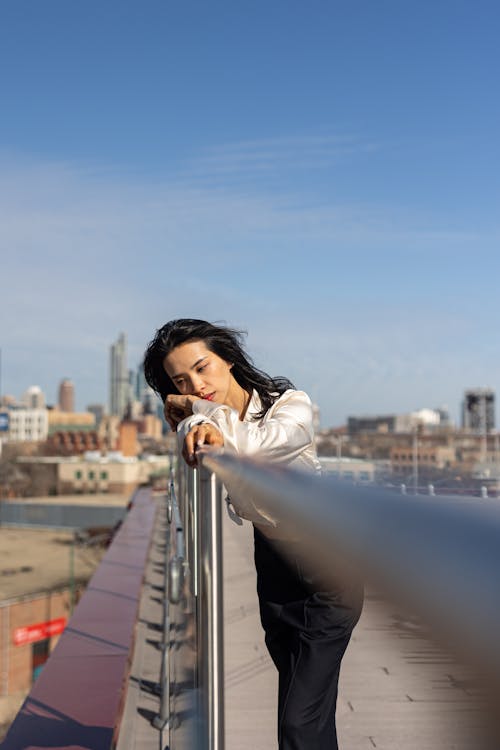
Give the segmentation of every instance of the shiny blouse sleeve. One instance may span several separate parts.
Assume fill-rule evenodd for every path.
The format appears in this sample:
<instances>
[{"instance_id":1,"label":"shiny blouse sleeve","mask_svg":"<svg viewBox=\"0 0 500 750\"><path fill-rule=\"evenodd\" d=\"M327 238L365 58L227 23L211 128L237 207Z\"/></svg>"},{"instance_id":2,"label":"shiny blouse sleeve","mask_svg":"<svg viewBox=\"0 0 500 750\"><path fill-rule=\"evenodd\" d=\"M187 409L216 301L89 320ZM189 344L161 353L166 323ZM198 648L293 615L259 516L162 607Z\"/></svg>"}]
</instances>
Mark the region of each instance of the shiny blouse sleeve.
<instances>
[{"instance_id":1,"label":"shiny blouse sleeve","mask_svg":"<svg viewBox=\"0 0 500 750\"><path fill-rule=\"evenodd\" d=\"M284 393L272 406L261 421L241 421L237 411L225 405L215 404L208 401L196 401L193 405L194 418L191 423L200 420L200 416L218 428L223 435L225 449L243 455L261 455L273 461L287 463L297 457L313 440L313 421L311 401L305 392L290 390Z\"/></svg>"}]
</instances>

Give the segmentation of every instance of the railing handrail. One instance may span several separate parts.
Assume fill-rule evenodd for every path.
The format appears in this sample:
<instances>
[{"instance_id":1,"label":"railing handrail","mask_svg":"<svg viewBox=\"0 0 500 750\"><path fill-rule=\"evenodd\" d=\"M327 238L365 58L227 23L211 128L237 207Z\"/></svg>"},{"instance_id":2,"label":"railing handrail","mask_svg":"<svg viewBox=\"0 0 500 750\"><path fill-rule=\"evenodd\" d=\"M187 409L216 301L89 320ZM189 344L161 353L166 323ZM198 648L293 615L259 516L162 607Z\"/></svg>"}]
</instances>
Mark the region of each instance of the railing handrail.
<instances>
[{"instance_id":1,"label":"railing handrail","mask_svg":"<svg viewBox=\"0 0 500 750\"><path fill-rule=\"evenodd\" d=\"M285 537L300 537L312 564L335 568L340 563L343 571L349 568L411 609L455 646L487 676L500 684L500 595L498 587L498 571L500 567L500 509L498 505L451 503L436 496L402 496L381 488L357 486L327 477L319 477L219 451L206 450L200 458L203 465L218 476L230 490L236 486L241 496L250 496L268 516L274 517L279 524L272 534Z\"/></svg>"}]
</instances>

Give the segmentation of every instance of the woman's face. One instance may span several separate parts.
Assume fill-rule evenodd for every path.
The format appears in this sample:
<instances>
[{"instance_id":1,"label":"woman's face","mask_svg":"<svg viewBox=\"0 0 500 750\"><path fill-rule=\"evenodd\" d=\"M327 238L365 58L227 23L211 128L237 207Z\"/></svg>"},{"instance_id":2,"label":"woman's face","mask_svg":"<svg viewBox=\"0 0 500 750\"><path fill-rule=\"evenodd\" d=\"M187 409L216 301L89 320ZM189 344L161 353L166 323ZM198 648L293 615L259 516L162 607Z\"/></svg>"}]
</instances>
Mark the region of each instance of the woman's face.
<instances>
[{"instance_id":1,"label":"woman's face","mask_svg":"<svg viewBox=\"0 0 500 750\"><path fill-rule=\"evenodd\" d=\"M180 345L173 349L163 360L163 367L181 395L194 395L218 403L225 404L230 402L235 386L239 388L231 372L232 365L208 349L203 340L193 340Z\"/></svg>"}]
</instances>

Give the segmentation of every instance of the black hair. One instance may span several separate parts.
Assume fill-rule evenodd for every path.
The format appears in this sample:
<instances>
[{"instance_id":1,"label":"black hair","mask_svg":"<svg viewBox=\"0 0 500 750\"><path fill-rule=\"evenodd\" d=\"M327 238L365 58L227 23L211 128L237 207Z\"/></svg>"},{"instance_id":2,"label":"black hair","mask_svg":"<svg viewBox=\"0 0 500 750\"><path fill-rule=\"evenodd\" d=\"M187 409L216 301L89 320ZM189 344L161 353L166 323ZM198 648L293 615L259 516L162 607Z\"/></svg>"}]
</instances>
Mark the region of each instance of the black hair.
<instances>
[{"instance_id":1,"label":"black hair","mask_svg":"<svg viewBox=\"0 0 500 750\"><path fill-rule=\"evenodd\" d=\"M144 357L144 374L149 385L164 401L169 394L178 393L178 389L164 370L163 363L166 356L176 347L189 341L202 340L208 349L232 365L232 374L240 386L250 394L255 388L260 398L263 409L254 417L260 420L283 392L294 387L290 381L283 377L272 377L255 367L249 355L244 351L243 344L244 332L218 324L213 324L199 319L177 319L169 322L157 330L155 337L149 344Z\"/></svg>"}]
</instances>

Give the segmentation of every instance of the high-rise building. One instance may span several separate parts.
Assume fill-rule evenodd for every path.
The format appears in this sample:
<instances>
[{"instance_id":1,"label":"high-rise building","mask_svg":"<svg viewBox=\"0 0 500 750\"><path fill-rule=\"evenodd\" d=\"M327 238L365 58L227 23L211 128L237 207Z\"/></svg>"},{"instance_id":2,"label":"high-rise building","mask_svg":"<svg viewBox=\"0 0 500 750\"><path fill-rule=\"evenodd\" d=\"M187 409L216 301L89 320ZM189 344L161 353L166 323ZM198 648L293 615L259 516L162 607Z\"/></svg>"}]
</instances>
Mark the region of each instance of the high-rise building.
<instances>
[{"instance_id":1,"label":"high-rise building","mask_svg":"<svg viewBox=\"0 0 500 750\"><path fill-rule=\"evenodd\" d=\"M128 374L128 379L127 402L132 404L136 399L135 395L136 385L136 373L134 369L129 369Z\"/></svg>"},{"instance_id":2,"label":"high-rise building","mask_svg":"<svg viewBox=\"0 0 500 750\"><path fill-rule=\"evenodd\" d=\"M74 402L74 386L71 380L64 378L59 385L58 398L58 406L60 411L67 412L74 412L75 405Z\"/></svg>"},{"instance_id":3,"label":"high-rise building","mask_svg":"<svg viewBox=\"0 0 500 750\"><path fill-rule=\"evenodd\" d=\"M94 415L96 423L96 428L99 428L101 422L106 412L105 406L102 404L91 404L87 406L87 411Z\"/></svg>"},{"instance_id":4,"label":"high-rise building","mask_svg":"<svg viewBox=\"0 0 500 750\"><path fill-rule=\"evenodd\" d=\"M129 376L127 364L127 342L125 333L121 333L117 341L110 347L110 367L109 400L110 414L118 416L122 418L127 407L129 388Z\"/></svg>"},{"instance_id":5,"label":"high-rise building","mask_svg":"<svg viewBox=\"0 0 500 750\"><path fill-rule=\"evenodd\" d=\"M157 395L148 384L145 377L143 364L142 363L138 366L136 374L135 393L136 400L141 402L143 410L145 414L153 414L156 407Z\"/></svg>"},{"instance_id":6,"label":"high-rise building","mask_svg":"<svg viewBox=\"0 0 500 750\"><path fill-rule=\"evenodd\" d=\"M489 388L476 388L465 391L462 407L462 424L463 428L482 434L485 434L495 429L495 394L493 390Z\"/></svg>"},{"instance_id":7,"label":"high-rise building","mask_svg":"<svg viewBox=\"0 0 500 750\"><path fill-rule=\"evenodd\" d=\"M144 373L144 368L142 363L138 366L136 374L135 393L136 400L142 401L144 391L149 387L146 381Z\"/></svg>"}]
</instances>

